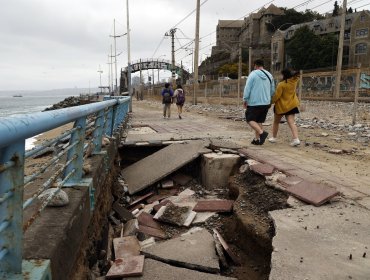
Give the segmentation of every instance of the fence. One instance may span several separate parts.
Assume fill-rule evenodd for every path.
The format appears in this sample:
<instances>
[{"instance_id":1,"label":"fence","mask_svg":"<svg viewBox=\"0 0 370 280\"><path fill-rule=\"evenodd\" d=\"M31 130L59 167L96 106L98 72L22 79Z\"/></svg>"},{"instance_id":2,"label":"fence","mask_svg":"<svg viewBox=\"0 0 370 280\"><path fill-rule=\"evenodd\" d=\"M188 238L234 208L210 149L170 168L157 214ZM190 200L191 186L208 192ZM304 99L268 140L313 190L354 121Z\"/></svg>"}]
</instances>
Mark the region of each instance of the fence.
<instances>
[{"instance_id":1,"label":"fence","mask_svg":"<svg viewBox=\"0 0 370 280\"><path fill-rule=\"evenodd\" d=\"M15 279L14 275L18 275L25 272L25 261L22 262L22 238L24 233L47 205L63 187L74 186L82 182L83 178L83 163L87 152L94 154L100 153L102 148L102 140L104 135L111 137L115 131L119 128L126 117L129 109L130 97L112 98L107 97L108 100L91 104L51 111L9 117L0 119L0 279ZM35 156L56 144L65 140L69 142L49 161L43 164L39 170L28 176L24 176L25 159ZM25 140L31 137L72 122L74 122L73 128L54 139L45 142L31 150L25 152ZM40 206L36 213L23 225L23 211L37 200L38 194L53 187L50 195ZM39 188L31 197L24 201L23 193L24 187L32 183L42 174L53 169L53 174Z\"/></svg>"}]
</instances>

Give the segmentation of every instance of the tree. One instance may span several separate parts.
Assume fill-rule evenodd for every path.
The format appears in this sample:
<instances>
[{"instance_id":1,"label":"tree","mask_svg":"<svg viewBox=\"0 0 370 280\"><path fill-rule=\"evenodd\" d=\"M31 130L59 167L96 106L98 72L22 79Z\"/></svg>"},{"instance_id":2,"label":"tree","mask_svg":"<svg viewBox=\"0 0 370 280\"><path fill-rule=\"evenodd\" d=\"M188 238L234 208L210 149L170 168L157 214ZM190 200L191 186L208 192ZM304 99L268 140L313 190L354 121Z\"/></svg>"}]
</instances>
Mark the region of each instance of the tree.
<instances>
[{"instance_id":1,"label":"tree","mask_svg":"<svg viewBox=\"0 0 370 280\"><path fill-rule=\"evenodd\" d=\"M320 68L325 67L332 66L336 65L336 61L338 45L338 40L334 34L329 34L322 36L315 35L306 25L296 31L293 37L287 42L286 47L286 51L288 55L291 59L291 65L294 69L301 70Z\"/></svg>"},{"instance_id":2,"label":"tree","mask_svg":"<svg viewBox=\"0 0 370 280\"><path fill-rule=\"evenodd\" d=\"M284 12L284 15L278 16L273 18L270 24L267 24L267 29L271 32L275 32L277 28L278 29L285 30L291 26L291 25L298 24L315 20L319 19L323 19L323 17L319 13L308 10L304 12L299 12L293 9L291 9L283 8Z\"/></svg>"},{"instance_id":3,"label":"tree","mask_svg":"<svg viewBox=\"0 0 370 280\"><path fill-rule=\"evenodd\" d=\"M238 77L238 63L228 63L230 64L225 64L219 68L218 74L226 75L230 78L233 79L237 79ZM247 75L248 71L248 66L244 63L242 63L242 75Z\"/></svg>"},{"instance_id":4,"label":"tree","mask_svg":"<svg viewBox=\"0 0 370 280\"><path fill-rule=\"evenodd\" d=\"M350 7L347 12L349 14L353 13L353 11L352 7Z\"/></svg>"},{"instance_id":5,"label":"tree","mask_svg":"<svg viewBox=\"0 0 370 280\"><path fill-rule=\"evenodd\" d=\"M337 1L335 1L334 6L333 12L332 15L334 17L339 15L339 6Z\"/></svg>"}]
</instances>

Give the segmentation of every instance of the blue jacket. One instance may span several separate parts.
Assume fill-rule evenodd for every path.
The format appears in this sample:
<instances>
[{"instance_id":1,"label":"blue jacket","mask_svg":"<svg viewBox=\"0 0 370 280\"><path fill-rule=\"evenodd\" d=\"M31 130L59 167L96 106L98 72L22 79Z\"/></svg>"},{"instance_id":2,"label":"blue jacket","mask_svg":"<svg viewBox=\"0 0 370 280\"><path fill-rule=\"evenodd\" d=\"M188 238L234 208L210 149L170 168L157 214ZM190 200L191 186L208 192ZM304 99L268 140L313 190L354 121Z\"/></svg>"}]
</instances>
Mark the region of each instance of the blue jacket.
<instances>
[{"instance_id":1,"label":"blue jacket","mask_svg":"<svg viewBox=\"0 0 370 280\"><path fill-rule=\"evenodd\" d=\"M169 91L171 97L172 97L174 93L172 89L168 88L164 88L161 93L161 94L163 97L165 93Z\"/></svg>"},{"instance_id":2,"label":"blue jacket","mask_svg":"<svg viewBox=\"0 0 370 280\"><path fill-rule=\"evenodd\" d=\"M267 70L262 70L271 78L271 82L264 73L260 70L254 70L249 75L244 89L243 100L247 102L248 106L271 105L271 98L274 94L275 90L275 86L273 78L271 74Z\"/></svg>"}]
</instances>

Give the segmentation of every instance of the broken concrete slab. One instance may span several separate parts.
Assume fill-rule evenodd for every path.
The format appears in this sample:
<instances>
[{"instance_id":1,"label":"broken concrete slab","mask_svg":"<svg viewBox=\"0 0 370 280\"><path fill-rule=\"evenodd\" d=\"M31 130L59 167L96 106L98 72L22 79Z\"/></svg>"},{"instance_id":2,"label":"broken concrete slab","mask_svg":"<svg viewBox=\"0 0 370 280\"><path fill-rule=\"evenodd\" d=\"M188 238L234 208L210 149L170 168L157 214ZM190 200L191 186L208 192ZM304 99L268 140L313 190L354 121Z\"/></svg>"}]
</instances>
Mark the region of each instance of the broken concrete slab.
<instances>
[{"instance_id":1,"label":"broken concrete slab","mask_svg":"<svg viewBox=\"0 0 370 280\"><path fill-rule=\"evenodd\" d=\"M115 257L117 259L122 258L126 258L132 256L139 256L140 254L140 250L141 248L138 240L136 236L126 236L128 237L115 238L114 237L113 242Z\"/></svg>"},{"instance_id":2,"label":"broken concrete slab","mask_svg":"<svg viewBox=\"0 0 370 280\"><path fill-rule=\"evenodd\" d=\"M139 225L143 225L149 227L155 228L157 229L161 229L161 228L158 222L156 222L153 218L153 216L145 212L143 212L137 217L139 224Z\"/></svg>"},{"instance_id":3,"label":"broken concrete slab","mask_svg":"<svg viewBox=\"0 0 370 280\"><path fill-rule=\"evenodd\" d=\"M139 241L141 248L141 249L149 247L155 244L156 242L154 238L155 237L151 237L149 238L144 240L140 242Z\"/></svg>"},{"instance_id":4,"label":"broken concrete slab","mask_svg":"<svg viewBox=\"0 0 370 280\"><path fill-rule=\"evenodd\" d=\"M113 209L119 216L121 221L125 222L129 222L128 221L135 218L133 214L125 208L118 203L118 201L116 201L113 205Z\"/></svg>"},{"instance_id":5,"label":"broken concrete slab","mask_svg":"<svg viewBox=\"0 0 370 280\"><path fill-rule=\"evenodd\" d=\"M166 189L174 187L174 183L173 180L170 180L168 179L161 182L161 184L162 188Z\"/></svg>"},{"instance_id":6,"label":"broken concrete slab","mask_svg":"<svg viewBox=\"0 0 370 280\"><path fill-rule=\"evenodd\" d=\"M139 227L137 219L131 219L133 220L129 220L124 226L123 234L124 238L126 236L136 235L137 232Z\"/></svg>"},{"instance_id":7,"label":"broken concrete slab","mask_svg":"<svg viewBox=\"0 0 370 280\"><path fill-rule=\"evenodd\" d=\"M279 179L276 181L285 187L289 187L290 186L295 185L303 181L303 179L297 176L287 176L287 177Z\"/></svg>"},{"instance_id":8,"label":"broken concrete slab","mask_svg":"<svg viewBox=\"0 0 370 280\"><path fill-rule=\"evenodd\" d=\"M240 160L240 156L233 154L225 154L210 153L202 155L201 170L201 175L202 185L207 189L211 190L217 188L222 188L228 185L229 176L233 174L236 170L238 164Z\"/></svg>"},{"instance_id":9,"label":"broken concrete slab","mask_svg":"<svg viewBox=\"0 0 370 280\"><path fill-rule=\"evenodd\" d=\"M232 260L236 265L241 265L241 261L239 257L237 257L237 256L231 249L220 233L215 229L213 229L214 234L216 235L220 243L225 251Z\"/></svg>"},{"instance_id":10,"label":"broken concrete slab","mask_svg":"<svg viewBox=\"0 0 370 280\"><path fill-rule=\"evenodd\" d=\"M165 232L161 229L157 229L141 225L139 225L139 227L138 231L147 235L155 237L161 239L166 239L167 237Z\"/></svg>"},{"instance_id":11,"label":"broken concrete slab","mask_svg":"<svg viewBox=\"0 0 370 280\"><path fill-rule=\"evenodd\" d=\"M170 204L174 205L173 204L170 200L166 199L162 201L158 204L153 207L154 211L158 212L159 210L162 206L166 206L166 205Z\"/></svg>"},{"instance_id":12,"label":"broken concrete slab","mask_svg":"<svg viewBox=\"0 0 370 280\"><path fill-rule=\"evenodd\" d=\"M195 218L192 223L192 225L198 225L206 222L212 217L216 215L216 213L212 212L198 212L195 217Z\"/></svg>"},{"instance_id":13,"label":"broken concrete slab","mask_svg":"<svg viewBox=\"0 0 370 280\"><path fill-rule=\"evenodd\" d=\"M132 207L141 202L149 198L154 195L154 192L150 192L142 196L138 197L132 202L130 203L129 207Z\"/></svg>"},{"instance_id":14,"label":"broken concrete slab","mask_svg":"<svg viewBox=\"0 0 370 280\"><path fill-rule=\"evenodd\" d=\"M193 211L198 212L231 212L233 208L233 205L234 201L232 200L205 200L201 201L198 201L193 210Z\"/></svg>"},{"instance_id":15,"label":"broken concrete slab","mask_svg":"<svg viewBox=\"0 0 370 280\"><path fill-rule=\"evenodd\" d=\"M319 208L309 205L293 209L278 210L269 212L274 222L276 234L272 243L274 250L272 254L270 280L307 278L312 279L368 279L370 274L370 258L364 258L363 254L369 251L370 238L369 231L370 226L369 211L359 206L341 202L323 206Z\"/></svg>"},{"instance_id":16,"label":"broken concrete slab","mask_svg":"<svg viewBox=\"0 0 370 280\"><path fill-rule=\"evenodd\" d=\"M133 194L159 181L167 176L195 159L199 156L199 152L203 147L208 145L206 141L197 140L199 141L189 141L182 144L172 144L145 158L129 166L122 171L122 176L128 185L129 193ZM181 149L181 153L177 152ZM167 159L171 158L171 160Z\"/></svg>"},{"instance_id":17,"label":"broken concrete slab","mask_svg":"<svg viewBox=\"0 0 370 280\"><path fill-rule=\"evenodd\" d=\"M222 139L219 139L213 138L211 139L210 140L210 148L213 149L221 149L221 148L233 150L237 150L243 147L231 141L226 140Z\"/></svg>"},{"instance_id":18,"label":"broken concrete slab","mask_svg":"<svg viewBox=\"0 0 370 280\"><path fill-rule=\"evenodd\" d=\"M142 253L148 257L154 259L170 264L174 264L174 265L206 272L217 273L220 271L218 259L215 250L213 236L205 229L191 234L185 235L160 243L158 243L147 248L142 249Z\"/></svg>"},{"instance_id":19,"label":"broken concrete slab","mask_svg":"<svg viewBox=\"0 0 370 280\"><path fill-rule=\"evenodd\" d=\"M175 183L180 185L183 186L189 183L193 178L190 176L180 173L177 174L172 177L172 178Z\"/></svg>"},{"instance_id":20,"label":"broken concrete slab","mask_svg":"<svg viewBox=\"0 0 370 280\"><path fill-rule=\"evenodd\" d=\"M165 206L162 206L159 210L154 217L154 219L167 223L172 224L179 226L189 226L194 219L196 215L196 214L192 209L191 207L184 207L173 205L169 205Z\"/></svg>"},{"instance_id":21,"label":"broken concrete slab","mask_svg":"<svg viewBox=\"0 0 370 280\"><path fill-rule=\"evenodd\" d=\"M143 274L144 262L144 256L140 255L142 256L134 256L123 259L116 259L115 261L109 270L106 276L106 278L111 279L109 278L125 277L136 276L140 276Z\"/></svg>"},{"instance_id":22,"label":"broken concrete slab","mask_svg":"<svg viewBox=\"0 0 370 280\"><path fill-rule=\"evenodd\" d=\"M305 180L301 182L290 186L286 188L287 192L296 197L306 202L314 205L319 206L330 200L330 199L339 194L337 190L333 188L323 184L319 184L311 182Z\"/></svg>"},{"instance_id":23,"label":"broken concrete slab","mask_svg":"<svg viewBox=\"0 0 370 280\"><path fill-rule=\"evenodd\" d=\"M201 280L236 280L236 278L232 278L213 274L205 273L197 271L173 266L154 260L146 258L145 262L143 276L130 278L130 279L135 280L178 280L182 279Z\"/></svg>"}]
</instances>

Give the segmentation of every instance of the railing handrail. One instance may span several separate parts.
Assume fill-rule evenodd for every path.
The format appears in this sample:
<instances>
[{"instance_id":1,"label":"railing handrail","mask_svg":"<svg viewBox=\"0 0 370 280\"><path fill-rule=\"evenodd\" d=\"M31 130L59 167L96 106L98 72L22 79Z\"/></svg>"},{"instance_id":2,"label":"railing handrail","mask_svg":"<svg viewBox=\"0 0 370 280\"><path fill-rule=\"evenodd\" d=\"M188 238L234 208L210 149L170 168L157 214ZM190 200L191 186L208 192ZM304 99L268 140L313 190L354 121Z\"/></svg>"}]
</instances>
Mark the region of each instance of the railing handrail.
<instances>
[{"instance_id":1,"label":"railing handrail","mask_svg":"<svg viewBox=\"0 0 370 280\"><path fill-rule=\"evenodd\" d=\"M121 102L116 99L73 107L49 111L28 114L14 115L10 117L0 118L0 148L1 148L19 140L30 138L44 132L58 127L76 120L78 118L92 114ZM125 99L128 97L121 97Z\"/></svg>"}]
</instances>

